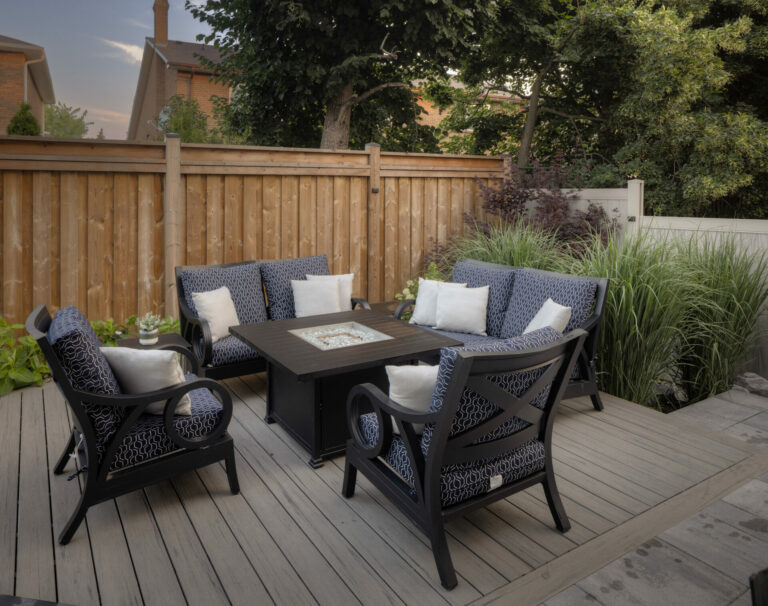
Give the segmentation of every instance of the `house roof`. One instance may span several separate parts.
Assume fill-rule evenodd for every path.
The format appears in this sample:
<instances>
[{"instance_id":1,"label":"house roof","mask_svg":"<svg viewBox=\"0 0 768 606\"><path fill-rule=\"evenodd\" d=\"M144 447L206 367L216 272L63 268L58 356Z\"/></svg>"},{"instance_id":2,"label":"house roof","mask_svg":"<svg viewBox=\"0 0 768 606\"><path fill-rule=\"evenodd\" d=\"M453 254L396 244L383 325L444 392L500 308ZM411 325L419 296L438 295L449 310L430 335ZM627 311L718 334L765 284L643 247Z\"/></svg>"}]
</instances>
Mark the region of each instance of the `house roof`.
<instances>
[{"instance_id":1,"label":"house roof","mask_svg":"<svg viewBox=\"0 0 768 606\"><path fill-rule=\"evenodd\" d=\"M31 75L44 103L51 104L55 103L55 98L52 81L47 61L43 47L23 41L5 36L0 35L0 52L8 52L23 53L27 62L30 62L28 69Z\"/></svg>"},{"instance_id":2,"label":"house roof","mask_svg":"<svg viewBox=\"0 0 768 606\"><path fill-rule=\"evenodd\" d=\"M165 44L156 44L154 38L146 38L147 42L165 62L168 65L180 68L189 68L202 73L210 73L210 71L199 64L199 56L218 63L221 57L220 52L217 48L211 45L170 40Z\"/></svg>"}]
</instances>

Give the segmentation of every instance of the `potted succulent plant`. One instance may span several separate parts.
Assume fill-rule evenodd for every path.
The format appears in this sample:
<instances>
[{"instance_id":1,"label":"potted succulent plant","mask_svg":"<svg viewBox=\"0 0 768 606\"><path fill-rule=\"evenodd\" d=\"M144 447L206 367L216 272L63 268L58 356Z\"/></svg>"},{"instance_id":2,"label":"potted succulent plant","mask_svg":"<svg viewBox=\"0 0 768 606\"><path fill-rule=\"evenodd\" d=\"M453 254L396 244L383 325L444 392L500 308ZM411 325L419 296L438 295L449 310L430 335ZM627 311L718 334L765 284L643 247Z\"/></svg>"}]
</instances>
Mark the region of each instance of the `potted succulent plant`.
<instances>
[{"instance_id":1,"label":"potted succulent plant","mask_svg":"<svg viewBox=\"0 0 768 606\"><path fill-rule=\"evenodd\" d=\"M161 316L148 312L145 315L137 319L136 324L139 329L139 343L142 345L152 345L158 342L159 328L162 321Z\"/></svg>"}]
</instances>

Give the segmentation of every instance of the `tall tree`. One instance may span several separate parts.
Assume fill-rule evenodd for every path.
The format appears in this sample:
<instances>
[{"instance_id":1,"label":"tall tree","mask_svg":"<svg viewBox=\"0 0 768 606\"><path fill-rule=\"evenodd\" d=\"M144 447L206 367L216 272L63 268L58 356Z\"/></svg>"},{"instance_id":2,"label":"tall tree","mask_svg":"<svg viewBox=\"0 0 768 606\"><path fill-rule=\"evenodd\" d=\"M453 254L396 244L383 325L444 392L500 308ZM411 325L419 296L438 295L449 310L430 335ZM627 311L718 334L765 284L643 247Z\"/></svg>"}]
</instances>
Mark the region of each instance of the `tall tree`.
<instances>
[{"instance_id":1,"label":"tall tree","mask_svg":"<svg viewBox=\"0 0 768 606\"><path fill-rule=\"evenodd\" d=\"M20 135L39 136L41 132L40 126L37 120L31 113L31 105L22 103L18 112L10 120L6 130L8 135Z\"/></svg>"},{"instance_id":2,"label":"tall tree","mask_svg":"<svg viewBox=\"0 0 768 606\"><path fill-rule=\"evenodd\" d=\"M758 95L748 95L745 79L756 75L752 83L765 83L764 46L749 50L749 40L766 41L759 23L766 15L760 0L669 0L666 5L654 0L540 0L532 4L523 0L502 0L496 27L488 29L480 43L467 55L460 77L476 87L474 94L496 89L512 95L509 111L502 115L487 111L474 111L466 95L447 125L455 131L472 128L465 141L453 141L454 147L469 146L475 153L490 149L517 152L519 166L528 166L533 158L546 163L558 152L588 169L593 185L606 185L637 176L646 180L648 211L664 214L760 215L758 192L768 173L768 129ZM486 127L495 121L506 126L495 131Z\"/></svg>"},{"instance_id":3,"label":"tall tree","mask_svg":"<svg viewBox=\"0 0 768 606\"><path fill-rule=\"evenodd\" d=\"M209 26L213 32L202 39L217 46L222 52L222 62L209 65L221 79L231 84L237 92L230 117L247 123L255 141L264 144L309 146L319 144L323 148L348 148L353 109L373 99L402 106L403 95L385 95L395 89L410 91L414 81L434 73L445 73L467 46L479 23L494 12L496 0L323 0L307 3L266 0L262 2L245 2L241 0L207 0L203 5L187 1L187 7L195 17ZM414 106L415 100L411 94L407 104Z\"/></svg>"},{"instance_id":4,"label":"tall tree","mask_svg":"<svg viewBox=\"0 0 768 606\"><path fill-rule=\"evenodd\" d=\"M81 138L87 134L89 127L94 122L86 122L87 110L83 110L66 105L62 102L59 102L54 105L45 105L45 134L52 137L71 138Z\"/></svg>"}]
</instances>

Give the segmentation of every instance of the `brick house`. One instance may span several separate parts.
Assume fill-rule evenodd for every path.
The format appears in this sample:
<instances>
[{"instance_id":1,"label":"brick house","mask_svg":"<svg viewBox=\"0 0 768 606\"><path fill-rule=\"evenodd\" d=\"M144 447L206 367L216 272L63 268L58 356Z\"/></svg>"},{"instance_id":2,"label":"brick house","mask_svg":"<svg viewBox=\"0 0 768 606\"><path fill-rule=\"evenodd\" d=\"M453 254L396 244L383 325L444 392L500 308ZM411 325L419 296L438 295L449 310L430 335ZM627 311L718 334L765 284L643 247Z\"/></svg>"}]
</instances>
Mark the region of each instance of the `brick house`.
<instances>
[{"instance_id":1,"label":"brick house","mask_svg":"<svg viewBox=\"0 0 768 606\"><path fill-rule=\"evenodd\" d=\"M202 44L168 40L168 0L154 0L154 38L146 38L143 56L128 131L128 140L155 141L160 133L155 126L156 118L172 96L177 95L195 99L203 111L212 119L213 106L211 96L230 97L230 87L211 80L211 72L199 64L198 55L217 62L220 55L215 47Z\"/></svg>"},{"instance_id":2,"label":"brick house","mask_svg":"<svg viewBox=\"0 0 768 606\"><path fill-rule=\"evenodd\" d=\"M55 104L54 91L44 48L27 42L0 35L0 134L4 134L11 119L19 110L22 103L26 101L31 107L31 112L38 121L42 129L44 129L44 104Z\"/></svg>"}]
</instances>

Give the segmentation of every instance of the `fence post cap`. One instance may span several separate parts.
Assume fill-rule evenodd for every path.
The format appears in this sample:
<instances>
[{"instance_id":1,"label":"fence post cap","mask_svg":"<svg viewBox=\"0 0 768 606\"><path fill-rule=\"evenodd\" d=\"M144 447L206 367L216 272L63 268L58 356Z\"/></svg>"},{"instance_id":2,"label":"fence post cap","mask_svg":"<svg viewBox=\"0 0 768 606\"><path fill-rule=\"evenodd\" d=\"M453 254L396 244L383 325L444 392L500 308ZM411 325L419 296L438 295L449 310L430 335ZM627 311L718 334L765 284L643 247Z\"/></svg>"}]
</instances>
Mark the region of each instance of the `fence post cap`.
<instances>
[{"instance_id":1,"label":"fence post cap","mask_svg":"<svg viewBox=\"0 0 768 606\"><path fill-rule=\"evenodd\" d=\"M365 146L366 148L373 147L381 147L380 144L376 143L366 143Z\"/></svg>"},{"instance_id":2,"label":"fence post cap","mask_svg":"<svg viewBox=\"0 0 768 606\"><path fill-rule=\"evenodd\" d=\"M168 139L180 138L180 135L175 133L166 133L165 136L166 141Z\"/></svg>"}]
</instances>

